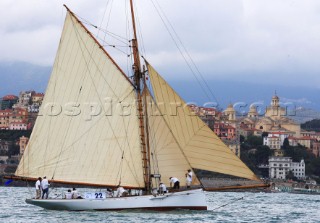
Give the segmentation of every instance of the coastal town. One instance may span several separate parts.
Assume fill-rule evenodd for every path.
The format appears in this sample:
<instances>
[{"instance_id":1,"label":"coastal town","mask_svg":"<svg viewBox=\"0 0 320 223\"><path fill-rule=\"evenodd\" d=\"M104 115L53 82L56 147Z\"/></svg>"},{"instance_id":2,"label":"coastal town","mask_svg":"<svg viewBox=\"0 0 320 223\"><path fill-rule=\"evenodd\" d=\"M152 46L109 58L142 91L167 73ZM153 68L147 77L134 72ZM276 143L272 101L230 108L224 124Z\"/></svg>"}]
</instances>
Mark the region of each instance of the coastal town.
<instances>
[{"instance_id":1,"label":"coastal town","mask_svg":"<svg viewBox=\"0 0 320 223\"><path fill-rule=\"evenodd\" d=\"M263 113L257 111L257 107L252 105L246 114L239 114L236 110L234 104L229 104L226 109L221 109L213 107L203 107L192 104L188 105L195 115L199 116L228 147L259 176L263 179L268 179L272 182L286 182L288 181L309 183L315 186L319 178L318 168L319 163L315 161L320 155L320 132L303 129L300 124L291 119L286 108L282 107L278 96L275 93L271 98L270 106L267 107ZM32 129L38 116L40 107L44 98L44 94L32 90L28 91L21 91L18 96L12 95L5 95L0 100L0 174L13 174L27 146Z\"/></svg>"}]
</instances>

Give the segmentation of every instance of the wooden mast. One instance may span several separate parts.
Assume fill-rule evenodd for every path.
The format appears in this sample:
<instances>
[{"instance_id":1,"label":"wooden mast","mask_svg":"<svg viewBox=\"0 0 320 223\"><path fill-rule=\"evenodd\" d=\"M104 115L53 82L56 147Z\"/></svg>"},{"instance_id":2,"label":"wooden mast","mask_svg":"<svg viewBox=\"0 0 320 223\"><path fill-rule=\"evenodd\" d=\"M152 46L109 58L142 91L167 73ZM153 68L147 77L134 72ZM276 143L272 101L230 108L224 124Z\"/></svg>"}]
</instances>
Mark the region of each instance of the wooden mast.
<instances>
[{"instance_id":1,"label":"wooden mast","mask_svg":"<svg viewBox=\"0 0 320 223\"><path fill-rule=\"evenodd\" d=\"M134 61L133 67L134 75L134 84L136 89L138 109L138 114L140 130L140 134L142 149L143 164L144 176L144 180L147 193L148 192L149 192L151 187L150 172L150 164L149 153L147 145L147 142L145 134L145 129L144 112L142 102L141 84L141 80L143 77L141 70L141 66L139 52L137 37L136 30L135 18L133 6L133 0L130 0L131 13L132 19L132 23L134 35L134 38L131 40L132 44L133 55Z\"/></svg>"}]
</instances>

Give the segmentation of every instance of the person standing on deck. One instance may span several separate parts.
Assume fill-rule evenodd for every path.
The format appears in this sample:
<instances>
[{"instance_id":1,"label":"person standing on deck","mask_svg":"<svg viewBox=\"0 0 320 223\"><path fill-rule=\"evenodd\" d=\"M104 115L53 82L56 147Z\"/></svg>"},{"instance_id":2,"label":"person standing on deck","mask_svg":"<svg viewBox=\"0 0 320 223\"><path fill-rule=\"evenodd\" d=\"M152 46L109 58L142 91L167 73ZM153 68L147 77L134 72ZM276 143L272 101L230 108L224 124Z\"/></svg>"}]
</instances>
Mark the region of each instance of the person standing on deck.
<instances>
[{"instance_id":1,"label":"person standing on deck","mask_svg":"<svg viewBox=\"0 0 320 223\"><path fill-rule=\"evenodd\" d=\"M45 175L42 181L41 180L42 193L43 191L42 195L42 199L46 199L48 198L49 190L49 185L50 185L47 179L46 180L46 176Z\"/></svg>"},{"instance_id":2,"label":"person standing on deck","mask_svg":"<svg viewBox=\"0 0 320 223\"><path fill-rule=\"evenodd\" d=\"M186 174L186 182L187 188L190 188L193 178L193 174L191 170L192 169L189 169Z\"/></svg>"},{"instance_id":3,"label":"person standing on deck","mask_svg":"<svg viewBox=\"0 0 320 223\"><path fill-rule=\"evenodd\" d=\"M180 183L178 179L179 178L173 177L171 177L169 178L170 182L170 186L171 188L173 183L173 189L180 189Z\"/></svg>"},{"instance_id":4,"label":"person standing on deck","mask_svg":"<svg viewBox=\"0 0 320 223\"><path fill-rule=\"evenodd\" d=\"M35 199L40 199L41 197L41 188L42 190L41 185L42 178L40 177L39 176L38 180L37 180L35 185L36 189L36 195Z\"/></svg>"}]
</instances>

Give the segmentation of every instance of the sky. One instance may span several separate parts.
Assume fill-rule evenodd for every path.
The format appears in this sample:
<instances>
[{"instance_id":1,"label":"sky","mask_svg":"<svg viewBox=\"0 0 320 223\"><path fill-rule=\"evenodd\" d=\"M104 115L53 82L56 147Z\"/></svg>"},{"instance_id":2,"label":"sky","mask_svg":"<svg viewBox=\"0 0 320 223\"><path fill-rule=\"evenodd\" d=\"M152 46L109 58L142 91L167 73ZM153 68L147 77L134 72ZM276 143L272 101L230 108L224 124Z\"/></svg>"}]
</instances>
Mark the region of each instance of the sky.
<instances>
[{"instance_id":1,"label":"sky","mask_svg":"<svg viewBox=\"0 0 320 223\"><path fill-rule=\"evenodd\" d=\"M181 79L194 80L203 78L208 83L215 81L232 81L262 85L296 87L301 93L305 89L311 89L320 90L320 0L203 0L199 1L181 0L136 0L135 4L139 33L144 37L140 39L141 52L156 69L167 79L176 81ZM102 28L125 37L128 36L127 19L128 0L51 0L0 0L0 62L7 61L22 61L44 66L52 66L57 49L66 11L62 4L65 4L79 16ZM125 53L119 51L125 51L120 45L117 49L109 49L118 61L125 71L128 67ZM110 44L120 44L115 39L93 29L94 35ZM165 26L161 19L170 21ZM157 15L159 11L164 13L161 18ZM309 99L296 97L291 100ZM170 37L175 36L175 43ZM270 89L271 94L277 89ZM189 65L184 62L186 57ZM195 71L190 72L189 66ZM192 64L196 64L196 69Z\"/></svg>"}]
</instances>

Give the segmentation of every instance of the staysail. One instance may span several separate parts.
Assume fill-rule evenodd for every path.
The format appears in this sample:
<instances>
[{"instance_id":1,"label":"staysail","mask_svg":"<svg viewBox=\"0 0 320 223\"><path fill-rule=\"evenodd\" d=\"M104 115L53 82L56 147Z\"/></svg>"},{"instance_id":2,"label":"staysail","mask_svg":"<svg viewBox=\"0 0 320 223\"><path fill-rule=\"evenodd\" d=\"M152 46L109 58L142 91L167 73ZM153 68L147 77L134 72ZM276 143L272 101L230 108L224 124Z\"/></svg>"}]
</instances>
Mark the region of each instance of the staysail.
<instances>
[{"instance_id":1,"label":"staysail","mask_svg":"<svg viewBox=\"0 0 320 223\"><path fill-rule=\"evenodd\" d=\"M146 88L143 93L146 94L146 103L148 112L148 116L149 130L150 148L151 174L161 174L161 181L169 186L169 177L177 177L181 182L183 186L185 184L184 179L186 178L185 175L188 169L191 169L190 163L189 163L179 145L173 135L163 116L154 102L148 90ZM193 179L193 185L198 185L200 184L196 177Z\"/></svg>"},{"instance_id":2,"label":"staysail","mask_svg":"<svg viewBox=\"0 0 320 223\"><path fill-rule=\"evenodd\" d=\"M155 70L151 65L147 63L148 72L149 74L156 103L162 115L188 160L193 168L201 169L254 180L258 180L254 173L223 143L201 119L192 113L185 102L181 98L169 85Z\"/></svg>"},{"instance_id":3,"label":"staysail","mask_svg":"<svg viewBox=\"0 0 320 223\"><path fill-rule=\"evenodd\" d=\"M144 186L138 116L135 100L135 89L125 75L104 50L102 46L98 44L91 34L70 11L68 11L52 73L41 109L40 115L37 119L30 141L17 169L15 175L23 177L35 178L45 176L49 179L63 182L82 183L97 185L106 185L115 186L119 184L128 187L144 188Z\"/></svg>"}]
</instances>

